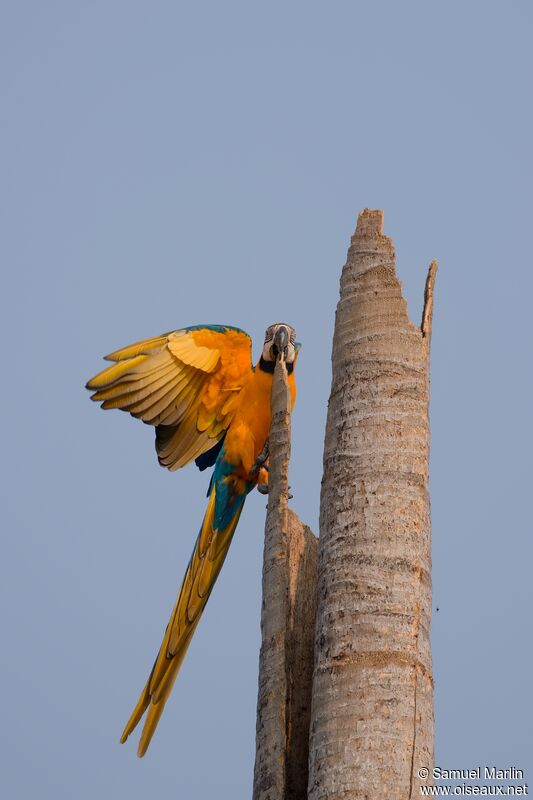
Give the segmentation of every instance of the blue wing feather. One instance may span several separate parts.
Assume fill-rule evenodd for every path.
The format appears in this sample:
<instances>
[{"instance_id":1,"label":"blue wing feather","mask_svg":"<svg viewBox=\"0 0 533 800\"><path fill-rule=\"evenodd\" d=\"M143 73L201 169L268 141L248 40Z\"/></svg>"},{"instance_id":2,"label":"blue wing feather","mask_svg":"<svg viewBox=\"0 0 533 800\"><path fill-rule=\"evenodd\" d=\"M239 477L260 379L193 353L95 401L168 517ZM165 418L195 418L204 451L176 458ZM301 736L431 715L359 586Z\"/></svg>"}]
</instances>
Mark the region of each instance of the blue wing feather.
<instances>
[{"instance_id":1,"label":"blue wing feather","mask_svg":"<svg viewBox=\"0 0 533 800\"><path fill-rule=\"evenodd\" d=\"M223 436L212 448L205 452L195 459L195 463L198 467L200 471L204 471L205 469L214 465L219 454L222 448L225 436Z\"/></svg>"}]
</instances>

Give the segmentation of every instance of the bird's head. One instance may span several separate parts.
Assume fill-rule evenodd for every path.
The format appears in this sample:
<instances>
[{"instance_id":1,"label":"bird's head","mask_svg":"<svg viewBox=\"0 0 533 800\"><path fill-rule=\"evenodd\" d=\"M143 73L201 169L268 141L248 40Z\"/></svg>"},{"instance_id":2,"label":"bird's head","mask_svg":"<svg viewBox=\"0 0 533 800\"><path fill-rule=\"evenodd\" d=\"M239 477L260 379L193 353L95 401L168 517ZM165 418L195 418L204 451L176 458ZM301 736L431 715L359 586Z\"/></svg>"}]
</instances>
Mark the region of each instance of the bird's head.
<instances>
[{"instance_id":1,"label":"bird's head","mask_svg":"<svg viewBox=\"0 0 533 800\"><path fill-rule=\"evenodd\" d=\"M299 346L295 339L295 330L289 325L285 323L276 323L267 327L261 358L263 362L274 365L279 358L285 361L288 366L294 364Z\"/></svg>"}]
</instances>

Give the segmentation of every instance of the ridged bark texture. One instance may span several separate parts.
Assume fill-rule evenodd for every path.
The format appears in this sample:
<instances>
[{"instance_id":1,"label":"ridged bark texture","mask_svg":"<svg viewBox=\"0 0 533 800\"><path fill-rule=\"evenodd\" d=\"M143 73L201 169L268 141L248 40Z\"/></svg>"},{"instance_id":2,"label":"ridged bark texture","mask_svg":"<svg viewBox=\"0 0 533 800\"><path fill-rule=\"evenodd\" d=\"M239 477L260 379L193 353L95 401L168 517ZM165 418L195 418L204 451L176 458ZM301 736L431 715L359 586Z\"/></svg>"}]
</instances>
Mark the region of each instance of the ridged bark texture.
<instances>
[{"instance_id":1,"label":"ridged bark texture","mask_svg":"<svg viewBox=\"0 0 533 800\"><path fill-rule=\"evenodd\" d=\"M428 483L429 435L429 349L434 279L437 265L433 261L428 276L422 326L415 326L408 318L407 308L395 270L395 254L391 240L383 235L383 212L366 210L360 214L342 274L333 345L333 375L326 430L320 520L318 602L310 746L309 800L405 800L420 797L417 769L433 765L433 695L430 641L431 597L431 543Z\"/></svg>"},{"instance_id":2,"label":"ridged bark texture","mask_svg":"<svg viewBox=\"0 0 533 800\"><path fill-rule=\"evenodd\" d=\"M318 551L318 541L314 535L288 507L288 470L290 454L290 398L284 365L279 361L275 370L272 393L272 422L270 434L269 494L265 533L261 625L262 641L260 654L256 741L256 755L253 796L254 800L303 800L307 797L309 724L310 720Z\"/></svg>"}]
</instances>

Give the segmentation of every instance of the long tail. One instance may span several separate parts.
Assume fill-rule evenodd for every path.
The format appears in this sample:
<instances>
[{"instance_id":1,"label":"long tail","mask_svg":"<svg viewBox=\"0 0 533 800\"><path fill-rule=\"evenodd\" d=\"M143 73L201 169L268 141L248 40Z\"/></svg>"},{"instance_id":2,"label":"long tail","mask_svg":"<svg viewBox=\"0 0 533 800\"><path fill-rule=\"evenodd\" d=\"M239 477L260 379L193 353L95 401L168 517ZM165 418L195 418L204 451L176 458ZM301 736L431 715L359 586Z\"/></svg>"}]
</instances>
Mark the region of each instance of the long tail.
<instances>
[{"instance_id":1,"label":"long tail","mask_svg":"<svg viewBox=\"0 0 533 800\"><path fill-rule=\"evenodd\" d=\"M120 739L123 744L148 709L137 751L139 758L144 755L149 745L195 630L226 556L244 504L245 495L233 505L231 517L223 529L217 530L215 521L217 482L214 482L210 495L207 509L179 594L166 630L162 644L146 685Z\"/></svg>"}]
</instances>

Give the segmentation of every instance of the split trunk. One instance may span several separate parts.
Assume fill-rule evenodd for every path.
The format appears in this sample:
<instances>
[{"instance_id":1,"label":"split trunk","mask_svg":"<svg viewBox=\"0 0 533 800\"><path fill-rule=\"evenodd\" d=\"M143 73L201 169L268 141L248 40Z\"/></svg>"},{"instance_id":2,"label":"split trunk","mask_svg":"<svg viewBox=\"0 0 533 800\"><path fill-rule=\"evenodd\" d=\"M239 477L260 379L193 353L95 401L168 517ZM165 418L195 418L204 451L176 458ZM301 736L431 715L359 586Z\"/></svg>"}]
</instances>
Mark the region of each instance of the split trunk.
<instances>
[{"instance_id":1,"label":"split trunk","mask_svg":"<svg viewBox=\"0 0 533 800\"><path fill-rule=\"evenodd\" d=\"M430 643L431 585L430 512L428 486L429 426L429 351L433 289L436 261L431 265L426 286L426 299L421 327L411 323L395 269L395 253L390 239L383 234L383 212L366 210L360 215L342 275L333 346L333 376L326 430L320 520L318 599L310 745L309 800L407 800L419 796L418 769L433 765L432 669Z\"/></svg>"}]
</instances>

